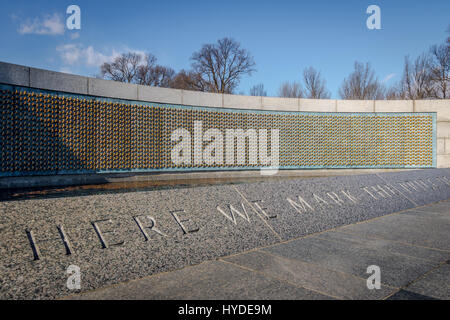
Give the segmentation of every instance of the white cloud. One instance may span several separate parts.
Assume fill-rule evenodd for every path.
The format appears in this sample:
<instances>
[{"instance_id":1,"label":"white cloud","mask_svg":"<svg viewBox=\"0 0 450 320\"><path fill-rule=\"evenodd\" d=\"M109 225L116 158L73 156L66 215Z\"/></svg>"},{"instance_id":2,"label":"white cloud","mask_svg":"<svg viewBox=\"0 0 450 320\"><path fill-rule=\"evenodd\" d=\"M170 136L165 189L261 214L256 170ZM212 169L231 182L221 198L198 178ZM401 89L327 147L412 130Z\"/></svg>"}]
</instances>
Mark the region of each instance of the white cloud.
<instances>
[{"instance_id":1,"label":"white cloud","mask_svg":"<svg viewBox=\"0 0 450 320\"><path fill-rule=\"evenodd\" d=\"M85 46L81 44L68 44L57 47L57 51L59 52L63 62L69 65L81 65L89 67L98 67L105 62L110 62L120 54L115 50L113 50L109 53L103 53L99 51L95 50L93 46Z\"/></svg>"},{"instance_id":2,"label":"white cloud","mask_svg":"<svg viewBox=\"0 0 450 320\"><path fill-rule=\"evenodd\" d=\"M77 32L73 33L70 34L70 39L73 40L78 39L80 36L81 35Z\"/></svg>"},{"instance_id":3,"label":"white cloud","mask_svg":"<svg viewBox=\"0 0 450 320\"><path fill-rule=\"evenodd\" d=\"M64 34L65 29L64 24L60 15L56 13L52 15L46 15L42 18L27 19L21 24L18 30L19 34L26 34L49 35L60 35ZM17 16L12 18L17 19Z\"/></svg>"},{"instance_id":4,"label":"white cloud","mask_svg":"<svg viewBox=\"0 0 450 320\"><path fill-rule=\"evenodd\" d=\"M118 56L122 53L129 52L134 52L143 56L145 52L141 50L135 50L125 47L120 50L113 49L106 52L97 50L91 45L87 46L79 43L77 44L67 44L59 46L55 49L59 52L61 58L66 65L65 67L70 66L74 66L97 67L101 66L105 62L111 62Z\"/></svg>"},{"instance_id":5,"label":"white cloud","mask_svg":"<svg viewBox=\"0 0 450 320\"><path fill-rule=\"evenodd\" d=\"M392 74L388 74L382 81L382 83L386 83L387 82L391 79L396 76L396 73L390 73Z\"/></svg>"}]
</instances>

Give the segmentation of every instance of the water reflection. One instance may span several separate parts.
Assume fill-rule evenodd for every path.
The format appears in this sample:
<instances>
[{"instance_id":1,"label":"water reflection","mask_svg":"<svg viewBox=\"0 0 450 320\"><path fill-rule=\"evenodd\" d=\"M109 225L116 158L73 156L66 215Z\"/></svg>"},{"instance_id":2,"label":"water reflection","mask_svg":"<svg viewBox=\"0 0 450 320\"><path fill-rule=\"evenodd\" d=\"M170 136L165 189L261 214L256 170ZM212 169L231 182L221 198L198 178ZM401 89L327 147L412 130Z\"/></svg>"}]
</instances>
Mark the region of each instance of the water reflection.
<instances>
[{"instance_id":1,"label":"water reflection","mask_svg":"<svg viewBox=\"0 0 450 320\"><path fill-rule=\"evenodd\" d=\"M256 177L234 178L213 178L191 179L160 180L158 181L135 181L113 182L100 184L82 185L59 187L48 187L13 189L5 189L0 191L0 201L6 201L30 199L45 198L83 196L89 195L111 193L109 194L128 192L133 192L165 189L192 188L201 186L220 185L233 184L252 183L264 181L274 181L294 179L301 179L301 177L295 176L281 176L276 177ZM310 178L316 176L307 176Z\"/></svg>"}]
</instances>

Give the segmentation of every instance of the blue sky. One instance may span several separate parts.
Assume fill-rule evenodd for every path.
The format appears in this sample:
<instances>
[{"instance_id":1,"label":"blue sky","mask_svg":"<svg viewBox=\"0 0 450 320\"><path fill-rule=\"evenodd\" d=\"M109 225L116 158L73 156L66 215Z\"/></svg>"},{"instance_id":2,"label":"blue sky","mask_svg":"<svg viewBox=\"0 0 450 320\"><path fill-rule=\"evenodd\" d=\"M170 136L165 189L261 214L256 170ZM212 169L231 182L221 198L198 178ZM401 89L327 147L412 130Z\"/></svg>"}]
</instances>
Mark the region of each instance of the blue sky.
<instances>
[{"instance_id":1,"label":"blue sky","mask_svg":"<svg viewBox=\"0 0 450 320\"><path fill-rule=\"evenodd\" d=\"M450 24L450 0L409 1L401 0L381 1L377 0L365 1L361 0L335 1L316 0L306 1L295 0L221 1L210 0L118 1L32 1L17 0L0 2L0 31L2 42L0 61L90 76L97 75L100 63L128 50L153 53L161 64L170 66L176 70L189 67L191 54L205 44L226 36L234 38L254 56L257 72L250 77L243 78L236 93L248 94L252 84L264 83L269 95L275 96L282 81L300 81L302 70L311 65L322 72L333 98L339 98L338 89L342 81L352 70L354 61L370 62L380 80L384 80L388 86L400 79L405 55L409 54L413 58L428 49L431 45L444 42L448 34L446 30ZM69 30L65 29L66 9L71 3L81 7L81 30ZM366 8L373 3L381 8L381 30L369 30L366 26Z\"/></svg>"}]
</instances>

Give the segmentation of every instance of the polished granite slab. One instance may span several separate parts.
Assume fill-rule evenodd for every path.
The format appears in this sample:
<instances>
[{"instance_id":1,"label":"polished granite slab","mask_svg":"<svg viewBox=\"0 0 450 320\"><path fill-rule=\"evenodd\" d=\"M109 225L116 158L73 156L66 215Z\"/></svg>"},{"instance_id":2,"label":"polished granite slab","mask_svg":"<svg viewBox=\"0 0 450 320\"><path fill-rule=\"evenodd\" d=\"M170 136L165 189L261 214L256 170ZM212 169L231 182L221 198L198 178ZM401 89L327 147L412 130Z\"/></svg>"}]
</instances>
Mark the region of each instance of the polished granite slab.
<instances>
[{"instance_id":1,"label":"polished granite slab","mask_svg":"<svg viewBox=\"0 0 450 320\"><path fill-rule=\"evenodd\" d=\"M425 170L413 170L409 172L305 179L185 188L131 192L121 192L80 196L74 195L0 202L0 299L27 298L49 298L62 297L75 291L67 289L68 267L74 265L80 268L83 292L126 281L173 270L257 248L271 246L283 241L413 208L423 204L450 198L450 172L438 169ZM449 224L430 222L437 237L426 239L425 231L411 230L411 225L396 216L391 223L387 222L369 231L349 228L346 232L367 235L385 235L414 244L423 241L434 249L448 249L448 239L444 237ZM415 267L412 276L428 267L428 261L415 257L400 255L394 250L409 250L397 246L384 255L388 267L390 258L396 257L398 262ZM353 252L345 252L346 248L335 247L350 257L359 256L362 264L368 262L376 253L370 254L371 248L359 247ZM319 249L333 248L333 240L318 237L308 245ZM393 272L392 280L386 285L399 286L410 277L395 277ZM360 271L349 266L349 275L360 276ZM422 218L412 214L409 220L419 224ZM392 223L401 223L403 228L391 229ZM352 242L348 237L337 242Z\"/></svg>"}]
</instances>

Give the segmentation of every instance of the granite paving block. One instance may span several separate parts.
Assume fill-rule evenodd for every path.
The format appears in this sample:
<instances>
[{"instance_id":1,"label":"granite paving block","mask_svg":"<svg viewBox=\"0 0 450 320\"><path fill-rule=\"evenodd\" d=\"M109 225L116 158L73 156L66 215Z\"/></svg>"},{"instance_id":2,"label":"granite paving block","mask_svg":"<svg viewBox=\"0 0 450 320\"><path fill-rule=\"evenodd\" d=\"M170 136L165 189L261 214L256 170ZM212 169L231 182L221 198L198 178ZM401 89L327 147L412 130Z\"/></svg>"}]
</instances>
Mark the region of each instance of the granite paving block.
<instances>
[{"instance_id":1,"label":"granite paving block","mask_svg":"<svg viewBox=\"0 0 450 320\"><path fill-rule=\"evenodd\" d=\"M332 298L300 287L293 286L285 282L265 277L259 274L245 270L227 263L216 261L211 261L169 273L162 274L121 284L103 289L67 297L67 299L190 299L215 299L219 300L228 299L255 299L259 300L272 299L288 300L297 299L330 299Z\"/></svg>"},{"instance_id":2,"label":"granite paving block","mask_svg":"<svg viewBox=\"0 0 450 320\"><path fill-rule=\"evenodd\" d=\"M435 206L433 205L440 207L450 207L450 200L441 200L443 201L436 202L432 204L429 205L431 206Z\"/></svg>"},{"instance_id":3,"label":"granite paving block","mask_svg":"<svg viewBox=\"0 0 450 320\"><path fill-rule=\"evenodd\" d=\"M382 285L380 290L372 290L368 289L366 280L352 275L324 268L320 265L304 262L299 260L276 256L265 251L259 250L224 258L224 260L255 270L274 278L286 281L293 284L318 291L331 296L343 299L355 299L359 300L366 299L381 299L396 291L397 289Z\"/></svg>"},{"instance_id":4,"label":"granite paving block","mask_svg":"<svg viewBox=\"0 0 450 320\"><path fill-rule=\"evenodd\" d=\"M439 208L433 207L434 208L414 209L409 210L402 212L401 213L401 214L406 215L412 215L417 216L423 218L427 218L435 220L433 221L444 220L444 224L450 220L450 215L446 212L438 212L441 211L445 211L443 210L439 210Z\"/></svg>"},{"instance_id":5,"label":"granite paving block","mask_svg":"<svg viewBox=\"0 0 450 320\"><path fill-rule=\"evenodd\" d=\"M27 298L56 297L70 293L65 285L67 278L66 269L72 264L80 267L83 279L83 290L94 289L102 286L202 262L206 260L274 243L279 240L260 217L246 205L231 186L210 187L96 195L88 196L4 202L0 239L2 254L0 264L5 268L0 277L4 284L0 289L0 298ZM18 275L28 275L19 279ZM41 286L42 290L35 289Z\"/></svg>"},{"instance_id":6,"label":"granite paving block","mask_svg":"<svg viewBox=\"0 0 450 320\"><path fill-rule=\"evenodd\" d=\"M384 217L365 223L346 226L341 229L344 232L371 237L375 237L393 241L397 241L419 246L432 248L450 252L450 226L448 220L440 219L431 219L417 215L407 214L398 214Z\"/></svg>"},{"instance_id":7,"label":"granite paving block","mask_svg":"<svg viewBox=\"0 0 450 320\"><path fill-rule=\"evenodd\" d=\"M445 264L438 268L434 270L427 274L423 277L414 282L406 288L406 290L419 294L439 299L450 300L450 264Z\"/></svg>"},{"instance_id":8,"label":"granite paving block","mask_svg":"<svg viewBox=\"0 0 450 320\"><path fill-rule=\"evenodd\" d=\"M388 298L387 300L438 300L429 296L422 295L406 290L399 290L398 292Z\"/></svg>"},{"instance_id":9,"label":"granite paving block","mask_svg":"<svg viewBox=\"0 0 450 320\"><path fill-rule=\"evenodd\" d=\"M331 231L317 235L317 237L327 240L335 241L340 243L358 247L386 251L391 253L404 255L429 261L429 262L440 263L450 258L450 252L428 248L415 246L393 241L375 238L369 238L363 235L358 235L349 233L339 232L340 228L335 231Z\"/></svg>"},{"instance_id":10,"label":"granite paving block","mask_svg":"<svg viewBox=\"0 0 450 320\"><path fill-rule=\"evenodd\" d=\"M438 203L430 205L419 207L414 209L414 211L417 211L431 213L436 213L443 214L440 216L445 216L450 217L450 203Z\"/></svg>"},{"instance_id":11,"label":"granite paving block","mask_svg":"<svg viewBox=\"0 0 450 320\"><path fill-rule=\"evenodd\" d=\"M381 273L381 283L389 286L398 287L402 287L434 267L436 264L425 260L376 249L371 249L348 243L326 240L316 237L308 237L300 239L262 249L276 255L319 265L325 268L346 273L366 279L371 275L366 272L368 267L374 265L380 267Z\"/></svg>"}]
</instances>

